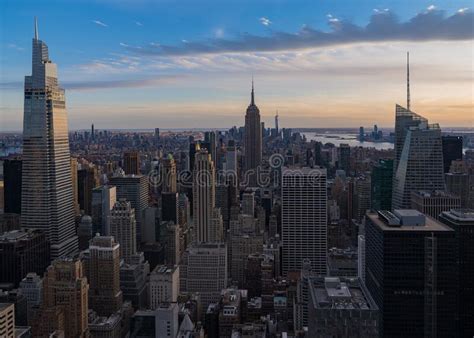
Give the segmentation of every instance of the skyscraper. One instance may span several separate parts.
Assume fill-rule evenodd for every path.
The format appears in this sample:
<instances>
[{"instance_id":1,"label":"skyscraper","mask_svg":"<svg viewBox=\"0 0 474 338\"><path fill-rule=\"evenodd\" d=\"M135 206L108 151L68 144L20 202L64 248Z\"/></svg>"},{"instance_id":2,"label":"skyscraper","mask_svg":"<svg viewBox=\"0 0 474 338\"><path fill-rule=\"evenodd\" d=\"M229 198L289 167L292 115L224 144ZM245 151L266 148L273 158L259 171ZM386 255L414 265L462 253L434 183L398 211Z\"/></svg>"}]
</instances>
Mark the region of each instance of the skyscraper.
<instances>
[{"instance_id":1,"label":"skyscraper","mask_svg":"<svg viewBox=\"0 0 474 338\"><path fill-rule=\"evenodd\" d=\"M327 255L327 202L326 169L318 169L302 168L295 171L284 167L282 174L282 208L283 276L290 271L299 271L302 266L303 259L310 259L312 270L323 275L326 273Z\"/></svg>"},{"instance_id":2,"label":"skyscraper","mask_svg":"<svg viewBox=\"0 0 474 338\"><path fill-rule=\"evenodd\" d=\"M35 29L35 35L33 39L32 76L25 76L24 99L23 147L22 184L22 227L45 230L51 245L51 257L55 258L77 251L77 238L75 234L74 209L67 118L65 103L65 91L59 87L56 66L49 58L47 45L38 38L37 23Z\"/></svg>"},{"instance_id":3,"label":"skyscraper","mask_svg":"<svg viewBox=\"0 0 474 338\"><path fill-rule=\"evenodd\" d=\"M149 188L147 176L141 175L119 175L111 178L109 182L112 185L116 186L117 194L117 199L125 199L131 203L131 207L135 210L135 214L137 226L137 244L141 242L141 228L144 211L148 205L148 194Z\"/></svg>"},{"instance_id":4,"label":"skyscraper","mask_svg":"<svg viewBox=\"0 0 474 338\"><path fill-rule=\"evenodd\" d=\"M449 172L452 161L457 160L462 160L463 156L463 136L442 136L443 161L444 174Z\"/></svg>"},{"instance_id":5,"label":"skyscraper","mask_svg":"<svg viewBox=\"0 0 474 338\"><path fill-rule=\"evenodd\" d=\"M117 196L116 187L114 186L109 186L105 185L96 188L92 190L92 208L91 213L94 230L94 233L99 233L102 235L108 236L110 232L110 229L108 216L116 201Z\"/></svg>"},{"instance_id":6,"label":"skyscraper","mask_svg":"<svg viewBox=\"0 0 474 338\"><path fill-rule=\"evenodd\" d=\"M120 245L110 236L102 236L98 235L91 240L90 248L89 275L88 273L89 289L89 307L95 311L99 316L109 316L120 310L122 303L122 292L120 289Z\"/></svg>"},{"instance_id":7,"label":"skyscraper","mask_svg":"<svg viewBox=\"0 0 474 338\"><path fill-rule=\"evenodd\" d=\"M167 157L161 160L161 166L162 192L165 193L177 193L177 181L176 164L173 157L170 153Z\"/></svg>"},{"instance_id":8,"label":"skyscraper","mask_svg":"<svg viewBox=\"0 0 474 338\"><path fill-rule=\"evenodd\" d=\"M426 119L397 105L396 108L396 122L395 133L396 133L394 173L393 181L392 204L392 209L409 209L411 205L410 200L412 191L421 190L444 190L443 153L442 153L441 130L438 124L429 124Z\"/></svg>"},{"instance_id":9,"label":"skyscraper","mask_svg":"<svg viewBox=\"0 0 474 338\"><path fill-rule=\"evenodd\" d=\"M262 132L260 120L260 112L255 103L254 96L254 89L253 82L252 80L251 102L247 109L245 119L245 133L244 137L245 159L245 170L248 171L252 170L256 172L257 168L261 164L262 158ZM251 174L247 174L248 183L252 186L256 186L257 182L257 178L256 173Z\"/></svg>"},{"instance_id":10,"label":"skyscraper","mask_svg":"<svg viewBox=\"0 0 474 338\"><path fill-rule=\"evenodd\" d=\"M180 292L200 292L202 309L206 309L210 303L219 302L221 290L227 286L227 246L223 243L206 243L188 247L184 253L180 265Z\"/></svg>"},{"instance_id":11,"label":"skyscraper","mask_svg":"<svg viewBox=\"0 0 474 338\"><path fill-rule=\"evenodd\" d=\"M127 175L136 175L140 174L140 157L138 152L136 151L126 151L124 154L124 170Z\"/></svg>"},{"instance_id":12,"label":"skyscraper","mask_svg":"<svg viewBox=\"0 0 474 338\"><path fill-rule=\"evenodd\" d=\"M21 198L22 176L22 161L19 157L15 159L5 159L3 162L4 186L4 213L12 213L21 214Z\"/></svg>"},{"instance_id":13,"label":"skyscraper","mask_svg":"<svg viewBox=\"0 0 474 338\"><path fill-rule=\"evenodd\" d=\"M474 304L474 210L470 209L464 209L460 210L453 210L442 212L438 220L447 225L455 231L456 235L456 245L458 261L458 278L456 278L458 283L457 287L459 297L458 306L460 337L470 337L474 335L474 307L471 305Z\"/></svg>"},{"instance_id":14,"label":"skyscraper","mask_svg":"<svg viewBox=\"0 0 474 338\"><path fill-rule=\"evenodd\" d=\"M209 242L212 235L210 232L210 224L213 210L215 206L215 177L214 164L211 159L210 155L206 149L199 149L195 156L195 165L193 173L193 211L195 238L198 243Z\"/></svg>"},{"instance_id":15,"label":"skyscraper","mask_svg":"<svg viewBox=\"0 0 474 338\"><path fill-rule=\"evenodd\" d=\"M365 283L381 312L380 332L382 337L456 337L457 276L455 234L453 230L432 218L426 217L418 211L406 210L382 211L375 213L368 213L366 219L366 243L365 256L366 264Z\"/></svg>"},{"instance_id":16,"label":"skyscraper","mask_svg":"<svg viewBox=\"0 0 474 338\"><path fill-rule=\"evenodd\" d=\"M99 176L98 172L97 167L92 164L86 164L79 169L77 173L77 180L78 202L81 210L83 210L87 215L91 215L92 209L92 190L99 186Z\"/></svg>"},{"instance_id":17,"label":"skyscraper","mask_svg":"<svg viewBox=\"0 0 474 338\"><path fill-rule=\"evenodd\" d=\"M392 199L393 173L393 160L387 159L382 159L373 167L371 175L371 208L375 210L387 210L391 209Z\"/></svg>"},{"instance_id":18,"label":"skyscraper","mask_svg":"<svg viewBox=\"0 0 474 338\"><path fill-rule=\"evenodd\" d=\"M38 337L48 337L55 331L63 331L65 337L88 337L88 288L87 279L84 275L82 261L69 258L63 258L55 261L48 268L43 281L43 298L38 315L35 317L33 325L33 336Z\"/></svg>"},{"instance_id":19,"label":"skyscraper","mask_svg":"<svg viewBox=\"0 0 474 338\"><path fill-rule=\"evenodd\" d=\"M339 148L338 149L338 169L344 170L347 174L350 169L350 158L351 150L349 145L347 144L340 144Z\"/></svg>"},{"instance_id":20,"label":"skyscraper","mask_svg":"<svg viewBox=\"0 0 474 338\"><path fill-rule=\"evenodd\" d=\"M128 263L130 262L132 257L137 253L136 234L136 226L135 211L131 206L130 202L123 199L116 202L109 216L110 234L120 245L120 257Z\"/></svg>"}]
</instances>

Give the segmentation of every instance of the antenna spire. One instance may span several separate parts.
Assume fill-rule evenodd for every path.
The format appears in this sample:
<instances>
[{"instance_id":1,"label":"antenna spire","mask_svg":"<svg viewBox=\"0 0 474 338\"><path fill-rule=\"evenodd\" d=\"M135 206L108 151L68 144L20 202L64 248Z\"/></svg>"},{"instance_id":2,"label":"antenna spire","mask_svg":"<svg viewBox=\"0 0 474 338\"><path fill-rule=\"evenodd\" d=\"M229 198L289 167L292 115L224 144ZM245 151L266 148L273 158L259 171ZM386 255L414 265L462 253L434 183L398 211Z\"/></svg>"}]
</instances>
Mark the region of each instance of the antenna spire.
<instances>
[{"instance_id":1,"label":"antenna spire","mask_svg":"<svg viewBox=\"0 0 474 338\"><path fill-rule=\"evenodd\" d=\"M411 111L410 110L410 80L409 63L409 52L407 52L407 110Z\"/></svg>"},{"instance_id":2,"label":"antenna spire","mask_svg":"<svg viewBox=\"0 0 474 338\"><path fill-rule=\"evenodd\" d=\"M251 105L255 105L254 96L254 80L252 75L252 83L251 98Z\"/></svg>"},{"instance_id":3,"label":"antenna spire","mask_svg":"<svg viewBox=\"0 0 474 338\"><path fill-rule=\"evenodd\" d=\"M35 15L34 20L35 26L35 30L34 39L37 40L39 39L38 28L37 18Z\"/></svg>"}]
</instances>

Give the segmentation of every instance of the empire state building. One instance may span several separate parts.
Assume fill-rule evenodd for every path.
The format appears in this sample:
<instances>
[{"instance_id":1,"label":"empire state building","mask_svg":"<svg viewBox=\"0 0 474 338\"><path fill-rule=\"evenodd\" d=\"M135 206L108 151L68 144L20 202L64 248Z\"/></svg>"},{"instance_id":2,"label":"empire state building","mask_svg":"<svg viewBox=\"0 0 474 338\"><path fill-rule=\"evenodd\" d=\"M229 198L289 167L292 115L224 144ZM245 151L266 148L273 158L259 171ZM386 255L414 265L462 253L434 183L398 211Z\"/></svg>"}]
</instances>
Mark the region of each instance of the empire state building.
<instances>
[{"instance_id":1,"label":"empire state building","mask_svg":"<svg viewBox=\"0 0 474 338\"><path fill-rule=\"evenodd\" d=\"M67 114L65 104L65 91L59 87L56 66L49 58L47 45L43 41L39 40L37 23L35 19L35 34L32 45L32 76L25 76L24 97L22 191L22 201L21 220L23 228L32 229L39 229L45 231L50 242L52 259L74 253L78 247L77 237L75 231L72 181L68 135Z\"/></svg>"},{"instance_id":2,"label":"empire state building","mask_svg":"<svg viewBox=\"0 0 474 338\"><path fill-rule=\"evenodd\" d=\"M247 109L245 119L245 137L244 141L245 153L245 169L247 172L247 177L250 186L256 187L257 183L257 167L260 166L262 159L262 131L259 108L255 105L253 81L252 80L251 102Z\"/></svg>"}]
</instances>

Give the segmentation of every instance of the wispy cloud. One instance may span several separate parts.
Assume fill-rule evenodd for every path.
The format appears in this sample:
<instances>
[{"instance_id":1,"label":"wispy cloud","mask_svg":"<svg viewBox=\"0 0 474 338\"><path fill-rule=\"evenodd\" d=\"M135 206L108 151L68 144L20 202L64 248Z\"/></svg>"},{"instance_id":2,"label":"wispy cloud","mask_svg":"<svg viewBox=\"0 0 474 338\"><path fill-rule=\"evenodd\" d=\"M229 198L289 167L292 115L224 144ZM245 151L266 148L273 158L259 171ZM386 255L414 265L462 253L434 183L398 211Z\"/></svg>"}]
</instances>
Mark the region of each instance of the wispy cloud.
<instances>
[{"instance_id":1,"label":"wispy cloud","mask_svg":"<svg viewBox=\"0 0 474 338\"><path fill-rule=\"evenodd\" d=\"M119 45L123 47L129 47L129 45L122 42L120 42Z\"/></svg>"},{"instance_id":2,"label":"wispy cloud","mask_svg":"<svg viewBox=\"0 0 474 338\"><path fill-rule=\"evenodd\" d=\"M108 25L103 22L99 20L93 20L91 21L97 25L104 27L108 27Z\"/></svg>"},{"instance_id":3,"label":"wispy cloud","mask_svg":"<svg viewBox=\"0 0 474 338\"><path fill-rule=\"evenodd\" d=\"M9 43L8 45L7 43L7 47L11 49L13 49L19 51L24 51L24 48L13 43Z\"/></svg>"},{"instance_id":4,"label":"wispy cloud","mask_svg":"<svg viewBox=\"0 0 474 338\"><path fill-rule=\"evenodd\" d=\"M134 23L138 26L142 27L143 25L141 22L137 21Z\"/></svg>"},{"instance_id":5,"label":"wispy cloud","mask_svg":"<svg viewBox=\"0 0 474 338\"><path fill-rule=\"evenodd\" d=\"M269 19L265 17L262 17L258 20L260 21L262 25L267 26L271 25L272 22Z\"/></svg>"},{"instance_id":6,"label":"wispy cloud","mask_svg":"<svg viewBox=\"0 0 474 338\"><path fill-rule=\"evenodd\" d=\"M162 45L156 49L145 46L140 48L134 47L126 47L131 51L141 54L168 56L173 56L201 54L211 54L233 52L255 52L293 50L320 47L342 45L364 42L399 41L470 40L474 38L474 13L468 9L463 9L450 16L443 11L429 6L430 10L424 11L416 15L407 21L401 22L393 12L386 10L378 10L374 12L366 26L358 26L348 21L336 18L332 16L328 17L329 32L319 30L306 26L296 33L280 32L272 32L270 36L260 36L247 33L242 34L233 39L227 39L217 38L204 41L187 41L177 45Z\"/></svg>"}]
</instances>

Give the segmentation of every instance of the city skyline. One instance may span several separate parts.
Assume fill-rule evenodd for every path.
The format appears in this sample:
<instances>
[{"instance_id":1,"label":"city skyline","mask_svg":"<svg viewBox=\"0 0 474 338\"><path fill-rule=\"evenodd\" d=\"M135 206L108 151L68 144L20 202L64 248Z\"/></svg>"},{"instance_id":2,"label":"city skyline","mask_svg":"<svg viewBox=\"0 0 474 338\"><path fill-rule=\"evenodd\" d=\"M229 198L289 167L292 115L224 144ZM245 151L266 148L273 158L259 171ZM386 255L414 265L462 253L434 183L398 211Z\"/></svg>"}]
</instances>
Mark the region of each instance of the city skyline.
<instances>
[{"instance_id":1,"label":"city skyline","mask_svg":"<svg viewBox=\"0 0 474 338\"><path fill-rule=\"evenodd\" d=\"M190 3L168 6L164 3L143 0L133 3L125 1L114 3L108 1L82 2L41 6L23 1L5 3L2 30L10 34L0 34L2 70L1 93L1 131L21 131L22 90L21 78L28 66L29 42L34 15L39 17L39 35L57 48L54 53L62 83L68 93L70 130L88 128L92 122L99 129L139 129L154 125L164 128L194 127L221 128L244 124L242 114L248 101L248 92L253 74L263 122L272 127L277 109L283 127L353 127L376 124L382 127L393 125L393 106L405 102L405 52L411 52L411 74L412 108L429 119L438 121L442 127L473 126L472 105L472 28L473 14L467 1L453 1L446 5L424 1L398 3L369 1L359 6L353 3L334 4L324 1L296 6L284 1L274 6L266 6L262 3L229 3L227 7L207 1L200 6ZM216 11L203 21L199 15L208 4ZM241 16L238 21L233 16L234 12ZM67 24L67 36L63 31Z\"/></svg>"}]
</instances>

